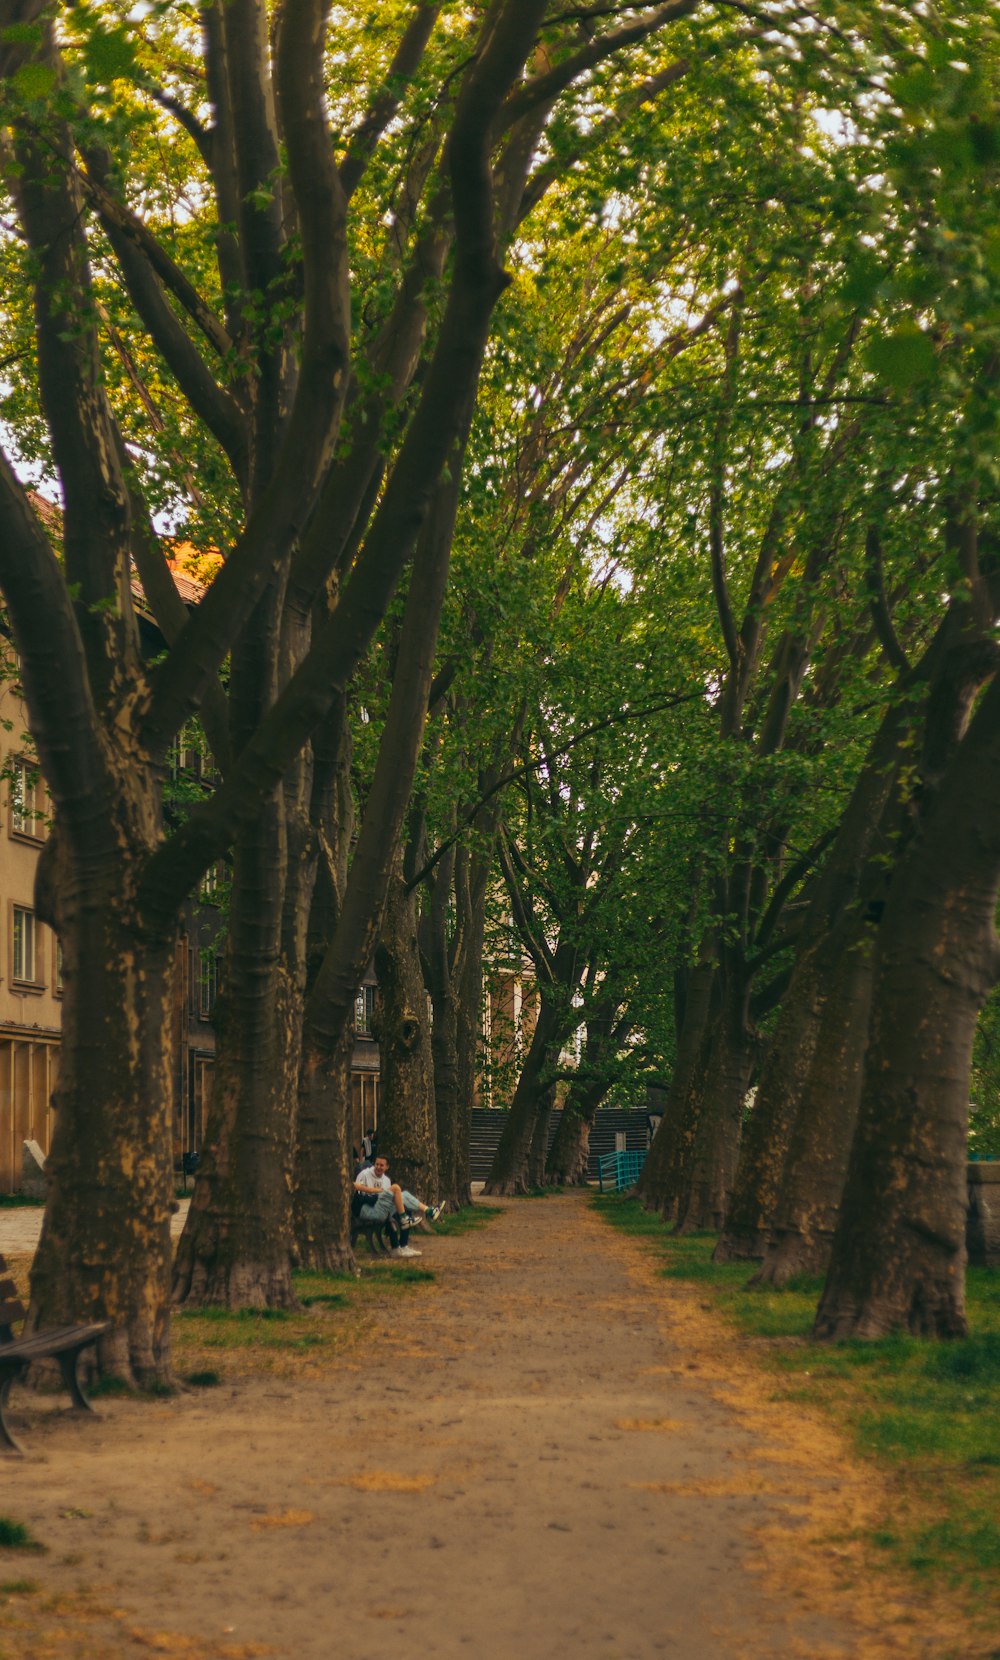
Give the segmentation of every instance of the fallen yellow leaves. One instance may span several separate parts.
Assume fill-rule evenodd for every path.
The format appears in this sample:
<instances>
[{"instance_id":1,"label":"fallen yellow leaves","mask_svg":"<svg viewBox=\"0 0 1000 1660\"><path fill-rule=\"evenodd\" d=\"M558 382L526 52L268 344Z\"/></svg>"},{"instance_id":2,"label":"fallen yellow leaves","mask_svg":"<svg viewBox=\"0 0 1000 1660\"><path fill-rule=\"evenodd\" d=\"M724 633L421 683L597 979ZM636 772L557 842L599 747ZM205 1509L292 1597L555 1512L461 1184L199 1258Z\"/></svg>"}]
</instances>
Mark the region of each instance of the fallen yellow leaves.
<instances>
[{"instance_id":1,"label":"fallen yellow leaves","mask_svg":"<svg viewBox=\"0 0 1000 1660\"><path fill-rule=\"evenodd\" d=\"M281 1513L255 1517L251 1522L251 1527L253 1531L306 1526L314 1522L315 1518L314 1514L307 1510L289 1509Z\"/></svg>"},{"instance_id":2,"label":"fallen yellow leaves","mask_svg":"<svg viewBox=\"0 0 1000 1660\"><path fill-rule=\"evenodd\" d=\"M615 1426L618 1430L648 1432L682 1432L688 1427L678 1420L665 1417L656 1419L624 1418L615 1421Z\"/></svg>"},{"instance_id":3,"label":"fallen yellow leaves","mask_svg":"<svg viewBox=\"0 0 1000 1660\"><path fill-rule=\"evenodd\" d=\"M413 1493L422 1492L434 1484L437 1479L433 1474L406 1476L396 1472L375 1470L363 1472L343 1478L343 1484L360 1491L377 1492L400 1492Z\"/></svg>"}]
</instances>

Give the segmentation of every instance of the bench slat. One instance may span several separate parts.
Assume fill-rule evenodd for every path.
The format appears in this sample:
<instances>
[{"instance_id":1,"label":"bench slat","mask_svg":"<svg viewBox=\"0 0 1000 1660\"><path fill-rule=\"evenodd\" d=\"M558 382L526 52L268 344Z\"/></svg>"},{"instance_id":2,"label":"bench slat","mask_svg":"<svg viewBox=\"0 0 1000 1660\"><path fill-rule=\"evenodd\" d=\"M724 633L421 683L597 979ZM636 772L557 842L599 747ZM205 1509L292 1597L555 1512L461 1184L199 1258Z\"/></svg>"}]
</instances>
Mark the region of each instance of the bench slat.
<instances>
[{"instance_id":1,"label":"bench slat","mask_svg":"<svg viewBox=\"0 0 1000 1660\"><path fill-rule=\"evenodd\" d=\"M83 1348L96 1340L109 1327L106 1323L73 1326L36 1333L8 1344L0 1344L0 1369L8 1362L23 1362L55 1355L75 1347Z\"/></svg>"}]
</instances>

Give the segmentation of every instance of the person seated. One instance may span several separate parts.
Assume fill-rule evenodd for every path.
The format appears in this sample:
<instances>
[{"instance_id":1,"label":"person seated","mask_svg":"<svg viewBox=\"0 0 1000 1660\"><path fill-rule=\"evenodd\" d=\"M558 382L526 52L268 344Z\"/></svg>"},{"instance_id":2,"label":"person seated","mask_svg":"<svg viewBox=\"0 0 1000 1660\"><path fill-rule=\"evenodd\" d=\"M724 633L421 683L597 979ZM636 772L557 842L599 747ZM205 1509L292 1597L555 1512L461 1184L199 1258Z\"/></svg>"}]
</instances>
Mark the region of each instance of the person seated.
<instances>
[{"instance_id":1,"label":"person seated","mask_svg":"<svg viewBox=\"0 0 1000 1660\"><path fill-rule=\"evenodd\" d=\"M422 1253L410 1245L406 1236L410 1228L420 1224L426 1215L433 1222L443 1213L443 1205L428 1205L390 1180L388 1159L379 1154L372 1164L359 1170L355 1178L352 1208L356 1217L365 1222L389 1222L393 1238L391 1253L394 1257L419 1257Z\"/></svg>"}]
</instances>

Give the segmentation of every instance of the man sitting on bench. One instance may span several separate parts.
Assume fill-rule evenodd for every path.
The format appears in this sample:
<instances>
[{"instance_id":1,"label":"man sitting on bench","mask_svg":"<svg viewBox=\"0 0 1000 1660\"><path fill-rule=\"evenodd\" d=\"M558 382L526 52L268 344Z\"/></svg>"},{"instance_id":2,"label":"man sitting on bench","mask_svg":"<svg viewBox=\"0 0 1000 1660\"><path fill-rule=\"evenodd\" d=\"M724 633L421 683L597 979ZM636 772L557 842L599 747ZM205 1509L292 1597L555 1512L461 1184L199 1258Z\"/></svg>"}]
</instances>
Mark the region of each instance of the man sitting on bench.
<instances>
[{"instance_id":1,"label":"man sitting on bench","mask_svg":"<svg viewBox=\"0 0 1000 1660\"><path fill-rule=\"evenodd\" d=\"M442 1214L443 1205L428 1206L411 1193L390 1181L388 1159L379 1154L372 1163L359 1170L354 1181L353 1210L360 1221L368 1223L393 1221L393 1245L391 1253L394 1257L416 1257L422 1254L408 1243L407 1234L409 1229L423 1220L425 1214L433 1222Z\"/></svg>"}]
</instances>

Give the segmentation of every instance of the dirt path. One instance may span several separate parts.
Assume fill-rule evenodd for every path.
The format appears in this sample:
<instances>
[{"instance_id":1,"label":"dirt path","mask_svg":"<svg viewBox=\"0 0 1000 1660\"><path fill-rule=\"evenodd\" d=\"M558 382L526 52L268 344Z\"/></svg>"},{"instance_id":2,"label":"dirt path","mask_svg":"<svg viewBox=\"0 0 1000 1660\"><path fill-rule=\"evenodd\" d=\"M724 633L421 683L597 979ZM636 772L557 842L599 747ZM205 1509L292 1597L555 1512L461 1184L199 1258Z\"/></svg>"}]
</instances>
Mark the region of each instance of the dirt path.
<instances>
[{"instance_id":1,"label":"dirt path","mask_svg":"<svg viewBox=\"0 0 1000 1660\"><path fill-rule=\"evenodd\" d=\"M426 1651L443 1660L479 1654L541 1660L569 1653L582 1660L770 1660L931 1653L889 1614L881 1632L855 1617L846 1581L838 1596L825 1547L814 1546L807 1496L833 1506L841 1480L828 1445L810 1456L811 1430L787 1437L785 1406L751 1410L719 1398L719 1366L699 1352L697 1304L681 1303L638 1244L614 1234L577 1197L511 1203L484 1233L426 1241L423 1262L438 1278L372 1325L369 1343L312 1380L259 1379L162 1403L105 1402L97 1425L39 1406L22 1416L30 1457L4 1463L3 1511L28 1523L50 1554L31 1562L3 1553L0 1576L30 1575L41 1591L6 1603L0 1655L108 1660L154 1653L218 1658L287 1653L300 1660L369 1660L372 1653Z\"/></svg>"}]
</instances>

